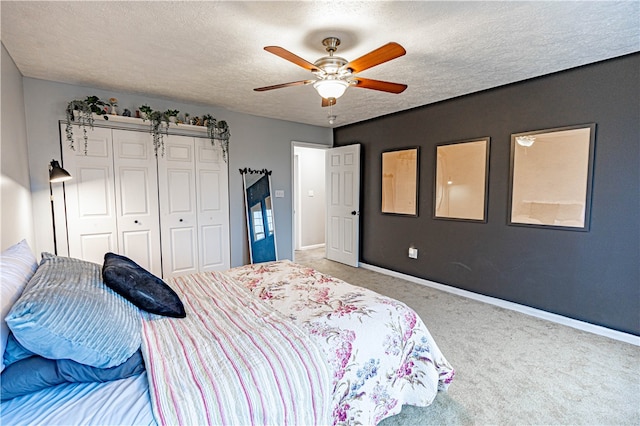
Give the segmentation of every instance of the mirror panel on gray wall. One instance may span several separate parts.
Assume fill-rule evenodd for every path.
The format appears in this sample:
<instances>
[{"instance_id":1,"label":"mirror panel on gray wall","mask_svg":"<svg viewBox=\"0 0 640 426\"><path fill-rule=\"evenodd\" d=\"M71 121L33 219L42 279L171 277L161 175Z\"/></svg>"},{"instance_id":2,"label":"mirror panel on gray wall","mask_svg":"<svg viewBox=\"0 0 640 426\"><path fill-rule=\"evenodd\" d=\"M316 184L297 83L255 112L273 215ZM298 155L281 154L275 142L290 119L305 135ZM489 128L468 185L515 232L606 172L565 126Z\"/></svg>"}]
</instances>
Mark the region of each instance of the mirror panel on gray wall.
<instances>
[{"instance_id":1,"label":"mirror panel on gray wall","mask_svg":"<svg viewBox=\"0 0 640 426\"><path fill-rule=\"evenodd\" d=\"M486 222L486 216L489 149L490 138L486 137L472 140L441 144L436 147L436 172L434 198L434 217L440 219L464 220Z\"/></svg>"},{"instance_id":2,"label":"mirror panel on gray wall","mask_svg":"<svg viewBox=\"0 0 640 426\"><path fill-rule=\"evenodd\" d=\"M388 213L413 216L418 216L417 204L418 200L418 171L419 147L388 151L382 153L382 205L381 209L382 213Z\"/></svg>"},{"instance_id":3,"label":"mirror panel on gray wall","mask_svg":"<svg viewBox=\"0 0 640 426\"><path fill-rule=\"evenodd\" d=\"M258 263L277 260L276 235L271 193L271 171L265 169L259 170L254 170L249 168L239 169L243 177L243 184L247 225L250 259L251 263Z\"/></svg>"},{"instance_id":4,"label":"mirror panel on gray wall","mask_svg":"<svg viewBox=\"0 0 640 426\"><path fill-rule=\"evenodd\" d=\"M516 225L551 227L586 231L589 227L590 218L591 192L595 131L595 124L583 125L520 133L511 135L511 182L509 223Z\"/></svg>"}]
</instances>

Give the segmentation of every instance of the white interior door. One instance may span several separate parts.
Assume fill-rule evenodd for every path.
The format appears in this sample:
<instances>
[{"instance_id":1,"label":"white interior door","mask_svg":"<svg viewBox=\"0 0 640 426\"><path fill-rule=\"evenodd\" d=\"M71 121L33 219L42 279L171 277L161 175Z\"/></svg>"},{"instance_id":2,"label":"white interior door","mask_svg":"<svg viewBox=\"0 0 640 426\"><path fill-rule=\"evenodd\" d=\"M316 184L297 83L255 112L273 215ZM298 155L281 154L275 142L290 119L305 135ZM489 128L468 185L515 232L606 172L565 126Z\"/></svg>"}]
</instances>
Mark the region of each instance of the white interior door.
<instances>
[{"instance_id":1,"label":"white interior door","mask_svg":"<svg viewBox=\"0 0 640 426\"><path fill-rule=\"evenodd\" d=\"M129 257L141 266L159 277L162 273L161 257L157 175L157 166L150 134L146 132L137 132L118 130L113 129L112 133L113 137L115 184L119 253Z\"/></svg>"},{"instance_id":2,"label":"white interior door","mask_svg":"<svg viewBox=\"0 0 640 426\"><path fill-rule=\"evenodd\" d=\"M326 155L327 228L326 244L326 257L331 260L337 261L351 266L358 267L359 255L359 227L360 173L360 144L355 144L342 147L328 149Z\"/></svg>"},{"instance_id":3,"label":"white interior door","mask_svg":"<svg viewBox=\"0 0 640 426\"><path fill-rule=\"evenodd\" d=\"M197 212L199 250L198 250L200 271L225 270L230 268L229 205L228 198L228 167L222 156L222 151L219 145L213 146L209 139L195 138L196 158L196 179Z\"/></svg>"},{"instance_id":4,"label":"white interior door","mask_svg":"<svg viewBox=\"0 0 640 426\"><path fill-rule=\"evenodd\" d=\"M117 219L114 198L115 194L111 129L97 128L87 132L88 139L86 156L84 152L84 142L82 129L74 125L74 141L75 151L70 149L67 143L63 143L64 167L74 178L66 183L65 188L69 242L69 256L101 264L104 260L104 254L109 251L117 252Z\"/></svg>"},{"instance_id":5,"label":"white interior door","mask_svg":"<svg viewBox=\"0 0 640 426\"><path fill-rule=\"evenodd\" d=\"M195 152L194 139L190 137L171 135L164 138L165 146L165 157L158 157L158 174L160 206L161 219L163 278L198 272L198 230L196 193Z\"/></svg>"}]
</instances>

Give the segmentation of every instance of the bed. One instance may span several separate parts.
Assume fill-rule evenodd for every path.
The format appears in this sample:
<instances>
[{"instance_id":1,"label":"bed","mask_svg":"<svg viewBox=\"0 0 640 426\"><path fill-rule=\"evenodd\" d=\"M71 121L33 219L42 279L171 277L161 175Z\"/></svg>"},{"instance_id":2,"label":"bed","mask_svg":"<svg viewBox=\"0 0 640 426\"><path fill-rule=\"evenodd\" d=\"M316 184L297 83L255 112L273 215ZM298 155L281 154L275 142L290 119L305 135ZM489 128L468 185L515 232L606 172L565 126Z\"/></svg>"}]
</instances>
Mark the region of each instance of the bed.
<instances>
[{"instance_id":1,"label":"bed","mask_svg":"<svg viewBox=\"0 0 640 426\"><path fill-rule=\"evenodd\" d=\"M179 299L163 304L180 303L186 316L152 313L142 308L106 283L105 266L46 254L38 265L22 241L20 266L10 265L13 253L2 252L3 284L3 320L6 316L9 329L3 328L3 398L0 417L3 424L123 424L140 425L173 424L374 424L399 412L404 404L423 406L431 404L438 391L446 390L455 374L417 314L402 303L286 260L238 267L224 272L209 272L173 278L164 284ZM104 353L103 349L72 361L52 357L79 357L76 346L67 354L50 354L41 361L64 366L66 362L92 370L50 385L5 400L5 377L17 376L15 364L4 365L17 344L25 343L17 313L38 283L55 281L53 275L69 286L69 271L88 267L91 278L91 296L100 292L110 302L117 301L133 313L133 326L114 324L118 334L129 327L134 344L119 356L127 361L92 359ZM130 350L139 351L143 360L143 372L137 364L121 377L100 381L101 373L126 366L134 357ZM24 290L5 285L5 272L13 267L24 282ZM87 330L96 326L83 315L75 315L73 324ZM19 363L39 358L39 352L65 345L50 343ZM109 351L119 336L101 339ZM99 314L96 322L106 323L106 314ZM15 294L5 298L5 287L10 287ZM73 305L102 306L85 301ZM58 301L47 310L56 310L62 302ZM85 361L102 367L86 367ZM33 343L21 346L32 350ZM99 379L88 381L86 375Z\"/></svg>"}]
</instances>

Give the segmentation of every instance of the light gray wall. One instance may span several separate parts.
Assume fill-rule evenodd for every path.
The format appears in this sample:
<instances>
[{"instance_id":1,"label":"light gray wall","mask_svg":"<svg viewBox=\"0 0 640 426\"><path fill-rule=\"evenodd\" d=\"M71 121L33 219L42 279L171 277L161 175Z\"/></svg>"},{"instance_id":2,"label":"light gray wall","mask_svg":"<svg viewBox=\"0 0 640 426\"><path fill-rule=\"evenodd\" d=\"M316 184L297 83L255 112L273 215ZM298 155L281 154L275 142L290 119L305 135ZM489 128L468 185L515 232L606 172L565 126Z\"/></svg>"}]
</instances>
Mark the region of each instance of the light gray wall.
<instances>
[{"instance_id":1,"label":"light gray wall","mask_svg":"<svg viewBox=\"0 0 640 426\"><path fill-rule=\"evenodd\" d=\"M0 151L1 165L0 184L1 188L0 209L1 221L0 236L1 240L0 249L1 251L25 238L32 249L35 243L30 191L30 185L24 98L22 80L22 76L11 57L2 44L1 51L1 146Z\"/></svg>"},{"instance_id":2,"label":"light gray wall","mask_svg":"<svg viewBox=\"0 0 640 426\"><path fill-rule=\"evenodd\" d=\"M102 99L116 97L119 101L119 111L128 108L133 111L145 103L157 110L172 108L195 115L211 114L219 120L227 120L231 131L229 171L231 250L231 266L237 266L247 263L249 258L247 244L242 183L239 169L246 167L259 169L266 168L272 170L273 188L285 190L285 198L274 198L278 253L280 258L292 258L291 144L292 140L328 145L332 145L332 133L331 129L259 117L235 112L211 105L187 104L182 102L150 97L138 94L122 93L29 78L24 78L24 84L32 194L36 243L36 253L43 251L53 251L53 242L48 192L48 177L47 164L53 158L60 159L60 149L58 121L64 119L65 107L69 101L95 95Z\"/></svg>"}]
</instances>

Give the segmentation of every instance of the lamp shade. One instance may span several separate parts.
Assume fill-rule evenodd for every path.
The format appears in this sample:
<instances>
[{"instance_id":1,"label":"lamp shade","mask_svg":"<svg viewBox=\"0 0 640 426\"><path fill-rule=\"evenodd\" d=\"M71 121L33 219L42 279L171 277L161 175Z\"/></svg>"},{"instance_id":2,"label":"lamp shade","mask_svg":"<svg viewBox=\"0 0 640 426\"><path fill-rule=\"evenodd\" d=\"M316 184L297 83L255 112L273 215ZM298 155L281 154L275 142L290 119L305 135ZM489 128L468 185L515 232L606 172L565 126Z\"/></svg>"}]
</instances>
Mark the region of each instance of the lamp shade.
<instances>
[{"instance_id":1,"label":"lamp shade","mask_svg":"<svg viewBox=\"0 0 640 426\"><path fill-rule=\"evenodd\" d=\"M322 98L328 99L332 98L336 99L342 96L350 84L343 80L329 79L324 80L320 80L312 84Z\"/></svg>"},{"instance_id":2,"label":"lamp shade","mask_svg":"<svg viewBox=\"0 0 640 426\"><path fill-rule=\"evenodd\" d=\"M58 161L52 160L49 166L49 178L50 182L54 183L59 182L63 182L71 179L72 177L67 171L60 166Z\"/></svg>"}]
</instances>

